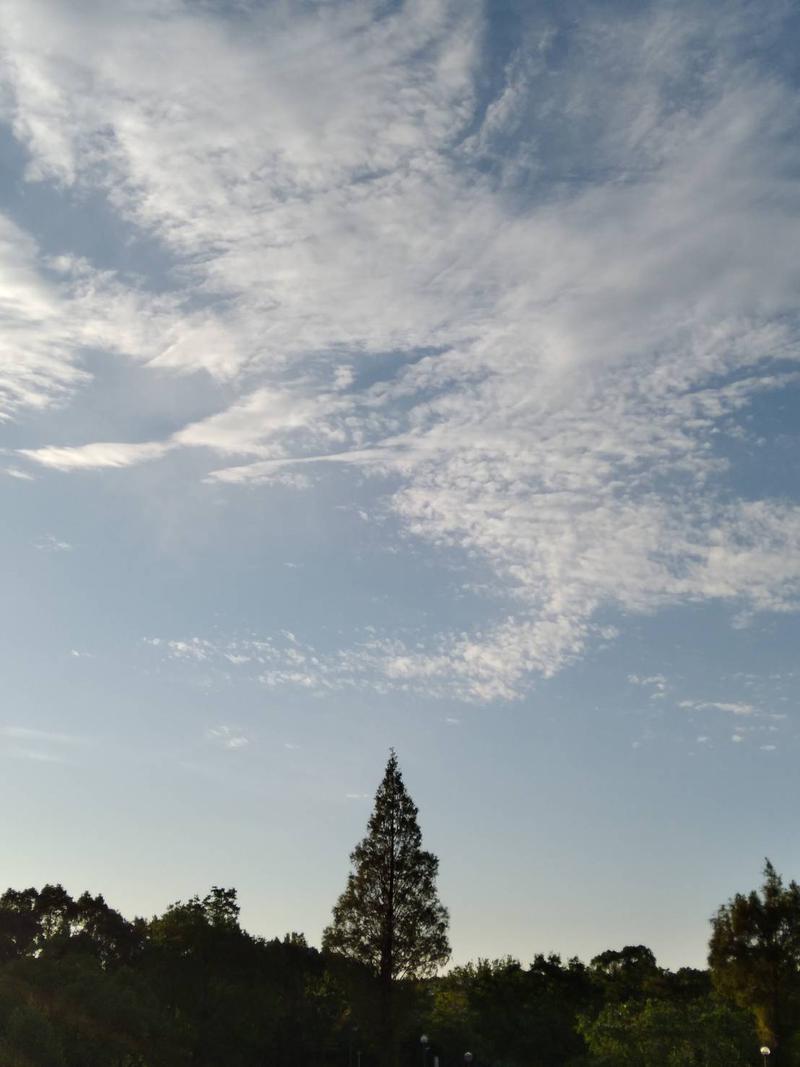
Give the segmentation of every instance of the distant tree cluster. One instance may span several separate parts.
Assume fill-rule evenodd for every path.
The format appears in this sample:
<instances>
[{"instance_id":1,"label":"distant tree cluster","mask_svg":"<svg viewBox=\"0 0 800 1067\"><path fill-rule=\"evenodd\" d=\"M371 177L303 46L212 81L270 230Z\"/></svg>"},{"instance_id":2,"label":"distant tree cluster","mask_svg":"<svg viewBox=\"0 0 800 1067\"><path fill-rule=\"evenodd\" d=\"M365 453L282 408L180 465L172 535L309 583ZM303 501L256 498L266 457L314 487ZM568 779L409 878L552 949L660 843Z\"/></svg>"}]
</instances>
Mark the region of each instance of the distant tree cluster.
<instances>
[{"instance_id":1,"label":"distant tree cluster","mask_svg":"<svg viewBox=\"0 0 800 1067\"><path fill-rule=\"evenodd\" d=\"M186 1065L216 1065L307 1064L331 1061L347 1006L337 972L297 934L270 941L250 936L239 925L235 891L215 888L205 897L178 903L153 920L127 922L100 897L85 895L74 901L60 886L46 886L42 890L8 891L0 899L0 1062L5 1067L175 1067Z\"/></svg>"},{"instance_id":2,"label":"distant tree cluster","mask_svg":"<svg viewBox=\"0 0 800 1067\"><path fill-rule=\"evenodd\" d=\"M473 1067L734 1067L760 1063L759 1044L771 1047L770 1067L800 1067L800 888L793 882L786 886L768 863L762 891L733 897L713 918L708 971L685 968L673 973L660 967L649 948L639 945L602 953L587 963L538 954L527 967L515 959L483 960L440 973L448 957L447 913L436 895L437 858L422 849L417 814L392 753L364 839L351 854L353 868L318 952L297 933L267 941L241 929L236 891L214 887L208 895L175 904L153 919L127 921L100 896L71 897L61 886L6 891L0 898L0 1066L11 1067L373 1067L390 1063L412 1067L461 1067L469 1051Z\"/></svg>"}]
</instances>

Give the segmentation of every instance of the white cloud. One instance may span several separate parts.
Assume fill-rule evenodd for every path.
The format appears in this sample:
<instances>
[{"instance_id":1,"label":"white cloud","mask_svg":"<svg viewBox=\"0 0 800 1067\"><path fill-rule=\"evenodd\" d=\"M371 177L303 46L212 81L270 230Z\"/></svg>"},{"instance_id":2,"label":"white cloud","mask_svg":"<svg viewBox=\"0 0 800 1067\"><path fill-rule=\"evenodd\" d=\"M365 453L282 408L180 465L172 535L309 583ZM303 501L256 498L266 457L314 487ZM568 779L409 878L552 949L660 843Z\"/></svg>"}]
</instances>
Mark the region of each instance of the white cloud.
<instances>
[{"instance_id":1,"label":"white cloud","mask_svg":"<svg viewBox=\"0 0 800 1067\"><path fill-rule=\"evenodd\" d=\"M303 430L306 443L313 438L316 446L343 443L348 435L330 423L334 412L350 413L347 401L328 396L310 397L301 393L262 388L221 413L188 425L167 440L135 443L115 442L98 442L80 446L20 449L19 454L41 465L60 470L118 468L131 466L161 458L177 447L203 447L224 455L234 454L282 457L286 449L284 438ZM261 483L274 482L294 488L306 488L312 484L308 475L281 472L273 462L267 464L258 478ZM212 477L222 481L235 481L234 473L240 468L233 468L231 472L213 472ZM255 479L251 464L246 481Z\"/></svg>"},{"instance_id":2,"label":"white cloud","mask_svg":"<svg viewBox=\"0 0 800 1067\"><path fill-rule=\"evenodd\" d=\"M207 740L214 743L227 750L237 750L246 747L249 743L249 739L237 728L226 725L220 725L207 730L205 735Z\"/></svg>"},{"instance_id":3,"label":"white cloud","mask_svg":"<svg viewBox=\"0 0 800 1067\"><path fill-rule=\"evenodd\" d=\"M48 552L67 552L72 551L73 547L69 542L58 538L51 534L49 534L35 542L35 546L38 550Z\"/></svg>"},{"instance_id":4,"label":"white cloud","mask_svg":"<svg viewBox=\"0 0 800 1067\"><path fill-rule=\"evenodd\" d=\"M188 659L196 661L206 661L214 651L214 646L210 641L196 637L186 640L176 640L162 641L157 638L148 641L154 645L163 644L167 649L170 657L176 659Z\"/></svg>"},{"instance_id":5,"label":"white cloud","mask_svg":"<svg viewBox=\"0 0 800 1067\"><path fill-rule=\"evenodd\" d=\"M716 710L732 714L736 716L751 716L755 714L757 710L754 705L742 702L727 702L684 700L679 703L679 707L684 708L698 710Z\"/></svg>"},{"instance_id":6,"label":"white cloud","mask_svg":"<svg viewBox=\"0 0 800 1067\"><path fill-rule=\"evenodd\" d=\"M186 329L186 315L182 313L179 297L160 296L127 283L111 272L99 270L82 260L68 255L48 259L33 238L8 217L0 213L0 421L7 421L26 409L39 410L67 402L75 392L92 380L83 363L86 352L102 349L110 355L146 362L160 351L165 334ZM25 473L12 468L12 476L25 477ZM0 26L4 16L0 9Z\"/></svg>"},{"instance_id":7,"label":"white cloud","mask_svg":"<svg viewBox=\"0 0 800 1067\"><path fill-rule=\"evenodd\" d=\"M81 381L82 371L75 365L69 342L69 326L61 319L66 310L54 285L48 283L37 266L38 251L33 240L9 219L0 215L0 342L0 420L8 419L23 407L41 407L62 396Z\"/></svg>"},{"instance_id":8,"label":"white cloud","mask_svg":"<svg viewBox=\"0 0 800 1067\"><path fill-rule=\"evenodd\" d=\"M304 431L304 440L309 441L317 432L320 436L319 444L332 442L341 443L346 435L331 424L338 412L350 412L350 404L344 399L326 394L308 395L299 390L292 391L263 388L247 396L225 411L187 427L175 435L173 440L176 444L207 447L223 454L275 455L276 448L270 443L274 438L289 437L299 431ZM283 449L278 449L278 456L283 455Z\"/></svg>"},{"instance_id":9,"label":"white cloud","mask_svg":"<svg viewBox=\"0 0 800 1067\"><path fill-rule=\"evenodd\" d=\"M535 656L541 673L549 673L550 648L556 640L561 648L557 624L535 627L517 626L512 619L494 632L471 635L442 635L433 649L421 652L416 643L373 632L364 640L348 646L324 651L289 634L221 641L195 637L188 639L147 639L147 643L172 660L203 664L207 668L224 670L233 659L268 689L299 688L314 694L363 688L377 693L414 692L437 698L456 698L470 703L514 699Z\"/></svg>"},{"instance_id":10,"label":"white cloud","mask_svg":"<svg viewBox=\"0 0 800 1067\"><path fill-rule=\"evenodd\" d=\"M66 733L12 725L6 726L0 726L0 736L10 739L37 742L44 742L59 745L72 745L82 743L82 738Z\"/></svg>"},{"instance_id":11,"label":"white cloud","mask_svg":"<svg viewBox=\"0 0 800 1067\"><path fill-rule=\"evenodd\" d=\"M73 447L47 447L36 449L20 449L20 454L44 466L63 471L114 468L125 467L161 457L168 450L168 445L159 443L124 443L98 442L86 445Z\"/></svg>"},{"instance_id":12,"label":"white cloud","mask_svg":"<svg viewBox=\"0 0 800 1067\"><path fill-rule=\"evenodd\" d=\"M735 734L731 736L731 741L735 743L739 743L743 742L744 738L740 735L739 734Z\"/></svg>"},{"instance_id":13,"label":"white cloud","mask_svg":"<svg viewBox=\"0 0 800 1067\"><path fill-rule=\"evenodd\" d=\"M236 653L225 653L225 657L232 665L238 666L250 662L250 656Z\"/></svg>"},{"instance_id":14,"label":"white cloud","mask_svg":"<svg viewBox=\"0 0 800 1067\"><path fill-rule=\"evenodd\" d=\"M314 479L308 475L300 473L291 473L278 471L271 475L265 474L263 478L259 479L259 484L270 485L276 485L285 488L298 491L304 491L312 488L314 484Z\"/></svg>"},{"instance_id":15,"label":"white cloud","mask_svg":"<svg viewBox=\"0 0 800 1067\"><path fill-rule=\"evenodd\" d=\"M637 685L651 690L650 695L651 700L661 699L665 698L668 689L667 680L663 674L658 674L650 676L641 676L634 674L628 674L628 682L633 685Z\"/></svg>"},{"instance_id":16,"label":"white cloud","mask_svg":"<svg viewBox=\"0 0 800 1067\"><path fill-rule=\"evenodd\" d=\"M800 602L800 507L781 499L737 500L716 435L739 434L752 398L796 382L796 293L800 283L797 96L772 70L740 62L737 41L779 30L779 12L754 14L747 4L658 6L625 20L597 6L581 15L571 58L555 62L547 31L522 42L492 100L481 101L484 10L477 3L415 0L390 11L366 1L307 9L268 4L229 21L209 8L172 2L87 7L80 17L56 0L5 1L0 16L6 47L15 58L4 74L6 116L30 156L29 179L104 195L120 217L157 239L176 263L176 290L164 296L70 259L46 263L31 239L8 223L0 236L0 269L10 294L0 309L0 407L7 412L64 401L87 380L80 354L90 346L142 364L152 375L206 373L220 384L220 410L159 440L44 444L22 450L25 459L61 471L126 467L192 448L210 452L209 482L304 487L336 463L392 474L391 508L410 534L488 564L514 606L468 633L441 633L426 648L359 645L300 668L289 659L264 671L265 684L321 685L371 673L385 684L488 700L518 697L535 675L552 676L599 638L599 612L638 613L713 599L728 604L741 621L758 611L793 612ZM360 386L361 371L388 352L400 368ZM202 660L209 651L195 640L172 654ZM698 43L714 61L703 79L695 71ZM740 715L745 705L708 705Z\"/></svg>"}]
</instances>

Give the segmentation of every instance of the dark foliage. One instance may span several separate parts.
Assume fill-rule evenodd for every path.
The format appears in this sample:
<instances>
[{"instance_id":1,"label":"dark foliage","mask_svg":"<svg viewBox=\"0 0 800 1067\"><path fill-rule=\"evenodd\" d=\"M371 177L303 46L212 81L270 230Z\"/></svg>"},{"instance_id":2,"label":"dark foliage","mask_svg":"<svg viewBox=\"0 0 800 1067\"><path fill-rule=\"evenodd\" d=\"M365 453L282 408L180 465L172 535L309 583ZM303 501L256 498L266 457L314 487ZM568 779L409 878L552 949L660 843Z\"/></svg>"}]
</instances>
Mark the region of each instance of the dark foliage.
<instances>
[{"instance_id":1,"label":"dark foliage","mask_svg":"<svg viewBox=\"0 0 800 1067\"><path fill-rule=\"evenodd\" d=\"M800 886L792 880L786 887L768 859L764 869L764 880L760 893L738 894L718 911L712 920L713 931L709 949L709 963L716 987L752 1014L762 1041L773 1049L772 1064L800 1064Z\"/></svg>"},{"instance_id":2,"label":"dark foliage","mask_svg":"<svg viewBox=\"0 0 800 1067\"><path fill-rule=\"evenodd\" d=\"M392 752L376 797L366 836L355 848L350 857L353 868L344 891L334 907L332 923L323 934L323 947L365 964L386 984L401 979L428 977L448 960L450 952L447 936L448 913L438 899L435 884L438 868L438 858L421 848L421 833L417 819L418 812L405 787L396 757Z\"/></svg>"},{"instance_id":3,"label":"dark foliage","mask_svg":"<svg viewBox=\"0 0 800 1067\"><path fill-rule=\"evenodd\" d=\"M100 897L85 894L75 899L57 885L5 893L0 899L0 1065L8 1067L374 1067L384 1058L380 975L376 968L342 954L316 951L298 933L269 941L241 929L236 892L216 887L207 895L174 904L152 921L126 920ZM709 971L662 969L646 947L638 945L601 953L589 963L539 955L527 966L512 958L472 963L432 977L397 979L395 1044L398 1062L409 1067L459 1067L469 1050L474 1067L740 1067L759 1062L757 1048L766 1034L774 1044L771 1064L798 1065L798 887L786 886L770 866L761 892L735 897L714 917ZM430 1037L426 1048L419 1043L422 1032Z\"/></svg>"},{"instance_id":4,"label":"dark foliage","mask_svg":"<svg viewBox=\"0 0 800 1067\"><path fill-rule=\"evenodd\" d=\"M0 1063L5 1067L285 1067L373 1067L381 1060L380 981L373 969L344 956L317 952L297 933L273 941L254 937L240 928L236 892L214 887L207 896L175 904L150 922L125 920L100 898L85 894L75 900L59 885L8 893L0 899L3 961L0 965ZM509 958L457 967L444 976L398 982L396 1041L399 1061L411 1067L460 1066L468 1049L477 1067L644 1067L651 1064L732 1067L751 1062L756 1038L746 1012L716 998L706 971L665 972L641 945L597 956L590 964L539 955L526 967ZM431 1038L426 1052L419 1043L423 1031Z\"/></svg>"}]
</instances>

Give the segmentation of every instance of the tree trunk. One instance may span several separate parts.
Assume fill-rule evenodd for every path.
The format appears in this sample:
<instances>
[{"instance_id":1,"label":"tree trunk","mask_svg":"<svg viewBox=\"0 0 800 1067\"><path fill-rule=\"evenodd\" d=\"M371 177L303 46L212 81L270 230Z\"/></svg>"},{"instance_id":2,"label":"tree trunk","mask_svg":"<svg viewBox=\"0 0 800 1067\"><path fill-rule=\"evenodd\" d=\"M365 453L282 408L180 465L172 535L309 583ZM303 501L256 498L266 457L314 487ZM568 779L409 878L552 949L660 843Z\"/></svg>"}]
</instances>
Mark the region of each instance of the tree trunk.
<instances>
[{"instance_id":1,"label":"tree trunk","mask_svg":"<svg viewBox=\"0 0 800 1067\"><path fill-rule=\"evenodd\" d=\"M390 811L389 854L386 908L384 922L384 941L381 962L381 993L382 1067L396 1067L397 1058L393 995L395 898L395 861L396 833L394 803L392 796Z\"/></svg>"}]
</instances>

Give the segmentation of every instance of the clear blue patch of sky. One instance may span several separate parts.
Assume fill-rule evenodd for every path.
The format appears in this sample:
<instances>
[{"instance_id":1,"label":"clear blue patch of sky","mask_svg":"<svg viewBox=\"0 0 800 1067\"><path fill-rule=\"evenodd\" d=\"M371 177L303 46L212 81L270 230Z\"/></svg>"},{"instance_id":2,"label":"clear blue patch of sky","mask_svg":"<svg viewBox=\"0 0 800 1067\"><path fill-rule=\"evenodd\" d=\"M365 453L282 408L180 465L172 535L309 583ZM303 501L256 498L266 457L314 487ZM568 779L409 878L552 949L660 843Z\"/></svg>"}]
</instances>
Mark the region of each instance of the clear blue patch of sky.
<instances>
[{"instance_id":1,"label":"clear blue patch of sky","mask_svg":"<svg viewBox=\"0 0 800 1067\"><path fill-rule=\"evenodd\" d=\"M729 484L736 497L755 500L771 497L797 501L800 496L800 382L789 382L777 390L754 395L749 402L747 408L732 420L737 432L716 434L713 438L715 452L730 464Z\"/></svg>"}]
</instances>

